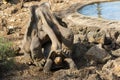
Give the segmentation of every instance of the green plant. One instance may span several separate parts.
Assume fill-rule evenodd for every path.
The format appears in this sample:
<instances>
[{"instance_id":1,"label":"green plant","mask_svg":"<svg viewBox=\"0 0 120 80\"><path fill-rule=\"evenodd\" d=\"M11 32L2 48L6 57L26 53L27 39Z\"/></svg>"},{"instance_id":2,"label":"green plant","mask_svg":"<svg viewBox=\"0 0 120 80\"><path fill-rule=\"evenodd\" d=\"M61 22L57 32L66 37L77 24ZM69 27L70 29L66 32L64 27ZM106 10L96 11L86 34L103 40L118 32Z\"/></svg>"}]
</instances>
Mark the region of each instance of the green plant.
<instances>
[{"instance_id":1,"label":"green plant","mask_svg":"<svg viewBox=\"0 0 120 80\"><path fill-rule=\"evenodd\" d=\"M14 50L12 48L12 42L11 42L4 38L0 37L0 78L2 76L4 72L8 72L8 71L13 69L15 65L14 62L13 58L15 55Z\"/></svg>"},{"instance_id":2,"label":"green plant","mask_svg":"<svg viewBox=\"0 0 120 80\"><path fill-rule=\"evenodd\" d=\"M14 56L14 52L11 47L12 47L12 42L11 42L4 38L0 38L0 60L4 60L10 58L8 57L13 57Z\"/></svg>"}]
</instances>

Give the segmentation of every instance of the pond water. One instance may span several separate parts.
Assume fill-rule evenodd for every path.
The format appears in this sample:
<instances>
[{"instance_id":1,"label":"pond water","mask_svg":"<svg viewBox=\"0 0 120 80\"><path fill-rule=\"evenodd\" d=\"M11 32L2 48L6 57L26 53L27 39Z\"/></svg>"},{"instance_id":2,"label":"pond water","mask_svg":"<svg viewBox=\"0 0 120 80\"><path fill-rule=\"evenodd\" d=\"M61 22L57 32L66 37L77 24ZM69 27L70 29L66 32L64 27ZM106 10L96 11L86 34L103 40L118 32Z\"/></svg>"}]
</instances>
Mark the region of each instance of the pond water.
<instances>
[{"instance_id":1,"label":"pond water","mask_svg":"<svg viewBox=\"0 0 120 80\"><path fill-rule=\"evenodd\" d=\"M111 20L120 20L120 1L116 1L114 2L107 2L95 3L87 5L79 9L78 8L78 12L84 15L96 17L103 18Z\"/></svg>"}]
</instances>

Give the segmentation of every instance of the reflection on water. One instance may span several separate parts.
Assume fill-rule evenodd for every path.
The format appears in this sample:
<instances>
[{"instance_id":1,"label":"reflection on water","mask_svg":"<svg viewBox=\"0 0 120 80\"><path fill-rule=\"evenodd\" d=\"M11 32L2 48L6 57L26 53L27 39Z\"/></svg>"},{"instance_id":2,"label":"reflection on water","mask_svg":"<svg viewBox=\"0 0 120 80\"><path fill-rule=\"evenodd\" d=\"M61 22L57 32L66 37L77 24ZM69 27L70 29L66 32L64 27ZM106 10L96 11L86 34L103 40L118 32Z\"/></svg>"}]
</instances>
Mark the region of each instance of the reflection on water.
<instances>
[{"instance_id":1,"label":"reflection on water","mask_svg":"<svg viewBox=\"0 0 120 80\"><path fill-rule=\"evenodd\" d=\"M116 1L114 2L110 2L96 3L84 6L84 7L78 10L78 12L84 15L92 16L102 18L113 20L120 20L120 1Z\"/></svg>"}]
</instances>

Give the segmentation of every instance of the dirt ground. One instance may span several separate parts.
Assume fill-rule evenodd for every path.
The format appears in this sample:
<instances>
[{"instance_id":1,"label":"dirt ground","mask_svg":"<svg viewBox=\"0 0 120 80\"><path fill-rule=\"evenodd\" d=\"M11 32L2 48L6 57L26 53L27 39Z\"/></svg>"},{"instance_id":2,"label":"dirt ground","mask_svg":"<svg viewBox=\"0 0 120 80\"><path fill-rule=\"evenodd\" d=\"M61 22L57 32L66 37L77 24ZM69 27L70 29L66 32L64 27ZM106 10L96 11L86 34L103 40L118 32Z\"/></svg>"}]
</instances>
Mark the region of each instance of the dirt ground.
<instances>
[{"instance_id":1,"label":"dirt ground","mask_svg":"<svg viewBox=\"0 0 120 80\"><path fill-rule=\"evenodd\" d=\"M24 62L24 59L22 55L18 55L20 56L16 56L11 60L13 61L11 70L6 71L4 68L0 68L2 69L0 80L110 80L108 79L109 78L105 79L100 72L101 71L104 64L99 64L91 66L87 66L87 62L82 56L76 59L74 59L76 64L77 64L79 70L75 71L64 70L62 69L53 71L51 74L44 74L41 70L40 72L38 67L26 65ZM20 3L10 3L4 4L0 2L0 37L4 37L13 42L14 44L14 49L16 46L20 46L22 40L25 32L29 17L29 7L32 5L39 4L43 2L45 2L45 0L40 0L42 1L35 1L25 2L22 9L21 7L20 9ZM113 22L111 22L104 20L99 19L94 19L95 22L92 22L91 19L92 18L86 18L85 16L81 16L78 23L78 21L74 21L70 20L75 24L77 24L83 26L96 26L100 27L99 24L102 26L108 26L112 27L112 26L116 27L116 24L119 25L119 22L111 21ZM89 3L101 1L108 1L106 0L69 0L69 2L65 3L54 3L52 6L53 11L58 12L63 12L68 9L73 5L75 5L79 3L79 6L82 6ZM83 51L83 52L88 50L86 49L91 45L79 44L82 45ZM76 35L77 26L75 27L70 27ZM72 11L70 12L68 12L69 16L65 19L69 19L68 20L72 17L68 17L70 16ZM119 78L116 78L116 80L120 80ZM73 25L71 24L67 24L71 26ZM88 24L84 23L87 22ZM97 23L99 22L101 22L101 23ZM98 20L98 22L96 21Z\"/></svg>"}]
</instances>

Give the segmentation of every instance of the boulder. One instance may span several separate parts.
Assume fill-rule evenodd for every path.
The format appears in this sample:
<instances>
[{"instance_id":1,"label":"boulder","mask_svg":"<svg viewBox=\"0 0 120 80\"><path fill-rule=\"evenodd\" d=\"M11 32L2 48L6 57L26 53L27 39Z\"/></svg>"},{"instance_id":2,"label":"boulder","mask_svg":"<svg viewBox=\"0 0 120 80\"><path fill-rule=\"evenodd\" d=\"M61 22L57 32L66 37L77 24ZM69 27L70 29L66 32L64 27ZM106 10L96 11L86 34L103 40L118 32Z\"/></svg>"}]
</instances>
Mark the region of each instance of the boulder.
<instances>
[{"instance_id":1,"label":"boulder","mask_svg":"<svg viewBox=\"0 0 120 80\"><path fill-rule=\"evenodd\" d=\"M85 57L87 59L91 65L95 63L99 63L97 62L103 63L110 59L111 57L108 52L104 49L102 48L102 44L97 44L99 45L96 45L92 47L86 52Z\"/></svg>"}]
</instances>

